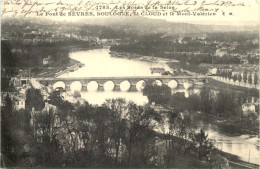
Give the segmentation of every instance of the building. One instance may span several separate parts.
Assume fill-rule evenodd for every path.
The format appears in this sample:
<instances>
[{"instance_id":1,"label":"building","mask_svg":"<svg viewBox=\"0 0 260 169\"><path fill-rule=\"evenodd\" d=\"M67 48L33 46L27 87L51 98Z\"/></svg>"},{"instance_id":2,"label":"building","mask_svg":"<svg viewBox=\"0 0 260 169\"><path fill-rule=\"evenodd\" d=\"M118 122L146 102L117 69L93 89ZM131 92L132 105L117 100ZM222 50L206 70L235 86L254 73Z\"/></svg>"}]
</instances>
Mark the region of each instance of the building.
<instances>
[{"instance_id":1,"label":"building","mask_svg":"<svg viewBox=\"0 0 260 169\"><path fill-rule=\"evenodd\" d=\"M49 62L48 58L44 58L43 61L43 65L48 65L49 63Z\"/></svg>"},{"instance_id":2,"label":"building","mask_svg":"<svg viewBox=\"0 0 260 169\"><path fill-rule=\"evenodd\" d=\"M218 70L217 68L209 68L208 73L208 75L216 75Z\"/></svg>"},{"instance_id":3,"label":"building","mask_svg":"<svg viewBox=\"0 0 260 169\"><path fill-rule=\"evenodd\" d=\"M205 40L207 37L207 35L205 34L198 36L198 39L203 40Z\"/></svg>"},{"instance_id":4,"label":"building","mask_svg":"<svg viewBox=\"0 0 260 169\"><path fill-rule=\"evenodd\" d=\"M51 64L52 58L49 54L47 58L43 58L43 65L47 65Z\"/></svg>"},{"instance_id":5,"label":"building","mask_svg":"<svg viewBox=\"0 0 260 169\"><path fill-rule=\"evenodd\" d=\"M25 109L25 99L21 98L14 98L14 109L16 110Z\"/></svg>"},{"instance_id":6,"label":"building","mask_svg":"<svg viewBox=\"0 0 260 169\"><path fill-rule=\"evenodd\" d=\"M220 57L224 57L222 56L227 55L228 51L227 53L227 49L221 48L222 49L217 49L215 55Z\"/></svg>"},{"instance_id":7,"label":"building","mask_svg":"<svg viewBox=\"0 0 260 169\"><path fill-rule=\"evenodd\" d=\"M256 114L255 109L255 105L252 103L244 103L242 106L243 115L246 116L250 115L251 113Z\"/></svg>"},{"instance_id":8,"label":"building","mask_svg":"<svg viewBox=\"0 0 260 169\"><path fill-rule=\"evenodd\" d=\"M240 62L242 64L248 64L249 63L248 59L241 59Z\"/></svg>"}]
</instances>

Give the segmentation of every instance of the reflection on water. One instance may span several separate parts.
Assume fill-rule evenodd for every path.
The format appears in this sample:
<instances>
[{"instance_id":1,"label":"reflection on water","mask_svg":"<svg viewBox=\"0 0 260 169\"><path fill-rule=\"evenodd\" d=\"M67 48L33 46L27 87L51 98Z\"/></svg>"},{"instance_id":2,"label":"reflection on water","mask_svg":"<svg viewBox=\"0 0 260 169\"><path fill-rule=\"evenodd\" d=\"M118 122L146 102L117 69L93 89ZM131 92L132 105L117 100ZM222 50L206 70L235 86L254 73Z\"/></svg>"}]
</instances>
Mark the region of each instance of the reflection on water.
<instances>
[{"instance_id":1,"label":"reflection on water","mask_svg":"<svg viewBox=\"0 0 260 169\"><path fill-rule=\"evenodd\" d=\"M200 114L199 118L200 119L196 118L196 122L198 129L198 131L201 127L207 134L208 132L208 137L214 141L217 148L225 152L227 152L238 156L241 160L252 163L259 164L259 139L257 136L243 135L234 136L233 133L225 133L228 131L223 131L217 126L212 122L215 120L215 118Z\"/></svg>"},{"instance_id":2,"label":"reflection on water","mask_svg":"<svg viewBox=\"0 0 260 169\"><path fill-rule=\"evenodd\" d=\"M82 98L86 99L90 104L96 104L100 105L105 102L106 99L113 98L124 98L129 101L134 101L136 104L143 105L148 103L148 101L147 97L142 95L142 93L136 92L117 92L113 91L111 92L82 92L81 94Z\"/></svg>"},{"instance_id":3,"label":"reflection on water","mask_svg":"<svg viewBox=\"0 0 260 169\"><path fill-rule=\"evenodd\" d=\"M150 68L155 67L163 67L169 70L168 66L164 64L156 63L143 62L134 60L123 59L117 58L112 58L109 54L109 49L94 49L96 50L83 51L70 53L70 57L81 62L86 66L74 72L70 72L62 75L59 77L104 77L127 76L152 76L157 74L151 74ZM233 136L228 136L227 134L221 133L215 125L208 119L204 119L205 120L198 121L199 127L202 128L203 127L208 134L209 138L216 140L216 146L221 150L238 156L242 160L247 161L258 164L259 162L259 151L258 146L259 140L256 136L250 137L249 135ZM148 103L148 100L146 96L143 96L141 92L118 92L110 91L103 92L95 91L98 86L95 82L93 82L87 86L88 90L93 92L81 92L82 98L86 99L89 103L93 104L97 104L101 105L106 99L111 98L117 98L119 97L124 98L127 100L131 100L141 105ZM184 92L186 97L187 97L192 93L189 91L183 89L177 91ZM199 89L194 89L192 92L195 93L199 93ZM111 90L112 86L108 85L107 90ZM75 84L75 91L78 87ZM138 88L141 88L141 83ZM172 85L175 86L174 82ZM200 119L203 119L201 116ZM126 86L127 89L127 83Z\"/></svg>"},{"instance_id":4,"label":"reflection on water","mask_svg":"<svg viewBox=\"0 0 260 169\"><path fill-rule=\"evenodd\" d=\"M221 150L235 155L239 156L241 160L253 163L259 164L259 151L258 147L259 139L256 137L250 137L249 135L235 136L228 136L220 133L211 129L206 130L206 131L208 134L209 138L214 139L217 147Z\"/></svg>"}]
</instances>

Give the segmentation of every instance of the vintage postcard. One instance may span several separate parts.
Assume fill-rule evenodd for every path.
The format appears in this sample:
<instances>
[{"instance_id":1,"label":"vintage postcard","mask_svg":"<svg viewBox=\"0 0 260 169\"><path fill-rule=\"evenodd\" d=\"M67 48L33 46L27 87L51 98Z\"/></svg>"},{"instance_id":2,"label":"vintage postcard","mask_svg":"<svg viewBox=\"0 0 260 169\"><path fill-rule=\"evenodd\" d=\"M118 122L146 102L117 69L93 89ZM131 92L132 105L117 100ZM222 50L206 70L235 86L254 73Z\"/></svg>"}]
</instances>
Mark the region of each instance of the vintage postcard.
<instances>
[{"instance_id":1,"label":"vintage postcard","mask_svg":"<svg viewBox=\"0 0 260 169\"><path fill-rule=\"evenodd\" d=\"M229 169L238 168L259 168L259 89L259 1L253 0L83 0L1 0L1 146L0 167L5 168L123 168L174 168L178 169L199 168Z\"/></svg>"}]
</instances>

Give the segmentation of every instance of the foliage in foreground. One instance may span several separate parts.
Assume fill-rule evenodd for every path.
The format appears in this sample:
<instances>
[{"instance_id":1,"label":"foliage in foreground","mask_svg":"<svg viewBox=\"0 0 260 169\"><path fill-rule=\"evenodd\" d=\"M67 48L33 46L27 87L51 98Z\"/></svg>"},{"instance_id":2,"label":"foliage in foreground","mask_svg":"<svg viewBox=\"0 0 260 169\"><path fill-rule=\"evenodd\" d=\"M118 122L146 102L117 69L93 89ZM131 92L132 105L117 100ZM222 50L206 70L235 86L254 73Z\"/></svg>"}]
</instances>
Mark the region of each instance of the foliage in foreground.
<instances>
[{"instance_id":1,"label":"foliage in foreground","mask_svg":"<svg viewBox=\"0 0 260 169\"><path fill-rule=\"evenodd\" d=\"M132 102L127 102L123 99L110 99L100 106L86 104L82 105L73 105L66 101L65 102L58 91L51 94L48 106L41 111L35 111L33 118L30 109L17 112L12 107L12 102L6 98L5 105L2 109L2 133L1 140L5 166L9 167L13 166L26 167L60 167L64 166L69 167L158 167L187 167L199 166L209 167L208 163L201 163L202 160L209 162L208 157L212 155L214 148L203 131L199 133L194 132L191 119L187 116L182 116L179 111L161 112L157 112L146 106L139 106ZM164 114L169 120L169 132L165 134L154 131L163 121Z\"/></svg>"}]
</instances>

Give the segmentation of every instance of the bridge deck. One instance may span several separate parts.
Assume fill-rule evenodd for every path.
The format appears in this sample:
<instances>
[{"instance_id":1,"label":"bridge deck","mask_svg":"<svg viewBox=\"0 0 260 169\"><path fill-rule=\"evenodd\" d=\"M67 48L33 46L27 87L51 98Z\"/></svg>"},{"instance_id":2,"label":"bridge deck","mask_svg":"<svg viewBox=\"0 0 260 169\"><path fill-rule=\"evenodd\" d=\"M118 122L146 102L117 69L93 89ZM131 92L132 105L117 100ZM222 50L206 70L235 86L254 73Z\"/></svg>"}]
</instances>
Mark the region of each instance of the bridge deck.
<instances>
[{"instance_id":1,"label":"bridge deck","mask_svg":"<svg viewBox=\"0 0 260 169\"><path fill-rule=\"evenodd\" d=\"M78 77L60 78L36 78L34 79L41 80L65 80L63 81L72 80L102 80L106 79L110 80L115 79L113 80L120 79L152 79L211 79L211 77L207 76L133 76L125 77L127 76L124 76L120 77Z\"/></svg>"}]
</instances>

